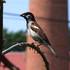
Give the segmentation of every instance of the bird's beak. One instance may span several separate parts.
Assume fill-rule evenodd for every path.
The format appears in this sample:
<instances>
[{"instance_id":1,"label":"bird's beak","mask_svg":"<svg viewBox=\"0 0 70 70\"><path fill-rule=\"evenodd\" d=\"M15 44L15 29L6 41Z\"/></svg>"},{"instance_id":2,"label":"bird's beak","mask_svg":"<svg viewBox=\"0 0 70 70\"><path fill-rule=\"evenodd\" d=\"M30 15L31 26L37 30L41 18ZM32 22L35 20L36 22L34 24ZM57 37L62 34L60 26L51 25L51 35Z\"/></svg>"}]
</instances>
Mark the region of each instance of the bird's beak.
<instances>
[{"instance_id":1,"label":"bird's beak","mask_svg":"<svg viewBox=\"0 0 70 70\"><path fill-rule=\"evenodd\" d=\"M20 15L20 16L26 19L26 16L23 14L25 13L21 14Z\"/></svg>"},{"instance_id":2,"label":"bird's beak","mask_svg":"<svg viewBox=\"0 0 70 70\"><path fill-rule=\"evenodd\" d=\"M24 14L20 14L21 17L24 17Z\"/></svg>"}]
</instances>

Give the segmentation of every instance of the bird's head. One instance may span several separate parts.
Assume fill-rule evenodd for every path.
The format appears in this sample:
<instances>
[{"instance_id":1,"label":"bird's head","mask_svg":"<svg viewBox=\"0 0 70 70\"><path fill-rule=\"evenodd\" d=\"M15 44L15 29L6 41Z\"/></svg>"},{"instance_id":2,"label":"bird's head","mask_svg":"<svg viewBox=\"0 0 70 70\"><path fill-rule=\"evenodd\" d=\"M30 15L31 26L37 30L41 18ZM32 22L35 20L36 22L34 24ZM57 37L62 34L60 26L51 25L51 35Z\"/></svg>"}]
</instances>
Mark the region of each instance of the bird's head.
<instances>
[{"instance_id":1,"label":"bird's head","mask_svg":"<svg viewBox=\"0 0 70 70\"><path fill-rule=\"evenodd\" d=\"M31 21L35 21L34 15L30 12L25 12L27 13L23 13L19 16L21 16L25 18L27 22Z\"/></svg>"}]
</instances>

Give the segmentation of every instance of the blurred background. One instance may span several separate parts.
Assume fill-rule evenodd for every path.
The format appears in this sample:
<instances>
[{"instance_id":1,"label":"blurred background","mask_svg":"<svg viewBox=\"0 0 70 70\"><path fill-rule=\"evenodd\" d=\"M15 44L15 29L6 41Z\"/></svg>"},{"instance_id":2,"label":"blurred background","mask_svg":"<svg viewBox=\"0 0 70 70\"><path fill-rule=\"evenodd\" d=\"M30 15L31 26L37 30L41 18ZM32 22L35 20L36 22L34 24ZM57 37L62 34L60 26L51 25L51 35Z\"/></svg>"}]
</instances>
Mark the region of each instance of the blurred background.
<instances>
[{"instance_id":1,"label":"blurred background","mask_svg":"<svg viewBox=\"0 0 70 70\"><path fill-rule=\"evenodd\" d=\"M21 15L24 11L25 12L29 11L29 1L31 0L4 0L7 2L3 4L3 40L4 38L3 50L6 49L11 46L17 42L23 42L21 41L26 42L26 38L27 40L26 35L26 28L27 30L26 26L26 22L21 16L20 18L20 13ZM24 70L23 69L25 70L25 65L26 57L25 59L26 53L25 52L23 53L22 51L25 51L26 48L20 47L18 46L10 50L13 51L18 51L22 53L14 52L16 53L9 53L6 55L5 56L14 64L20 68L20 70ZM70 37L70 0L68 0L68 23L69 37ZM6 69L2 69L0 70L4 70ZM68 39L70 40L70 38Z\"/></svg>"},{"instance_id":2,"label":"blurred background","mask_svg":"<svg viewBox=\"0 0 70 70\"><path fill-rule=\"evenodd\" d=\"M28 7L29 5L29 0L4 0L7 2L3 4L3 35L4 43L3 50L9 47L19 41L19 42L23 42L21 41L26 42L26 24L25 20L21 17L20 16L21 13L29 11ZM16 47L11 50L13 51L24 51L25 49L26 48L18 47L16 49Z\"/></svg>"},{"instance_id":3,"label":"blurred background","mask_svg":"<svg viewBox=\"0 0 70 70\"><path fill-rule=\"evenodd\" d=\"M29 11L29 0L4 0L7 2L3 4L5 5L2 7L4 7L3 10L3 32L4 44L3 49L5 49L12 45L16 42L21 41L19 42L23 41L26 42L26 24L25 20L21 17L20 16L21 13ZM69 23L68 21L68 28L70 32L70 0L68 0L68 19ZM17 47L19 48L15 48L12 50L17 51L15 50L22 51L22 48L20 47L21 48Z\"/></svg>"}]
</instances>

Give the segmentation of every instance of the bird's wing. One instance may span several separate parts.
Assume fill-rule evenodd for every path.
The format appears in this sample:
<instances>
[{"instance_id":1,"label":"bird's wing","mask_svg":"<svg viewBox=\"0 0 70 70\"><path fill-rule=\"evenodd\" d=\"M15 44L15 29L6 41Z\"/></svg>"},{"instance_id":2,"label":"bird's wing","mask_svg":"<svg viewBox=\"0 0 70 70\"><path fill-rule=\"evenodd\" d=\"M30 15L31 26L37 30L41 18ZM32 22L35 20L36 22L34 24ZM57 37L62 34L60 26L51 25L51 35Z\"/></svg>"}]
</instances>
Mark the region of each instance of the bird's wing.
<instances>
[{"instance_id":1,"label":"bird's wing","mask_svg":"<svg viewBox=\"0 0 70 70\"><path fill-rule=\"evenodd\" d=\"M37 29L33 27L31 27L32 30L38 34L39 38L37 39L36 37L36 40L40 39L40 42L44 42L42 43L49 46L48 47L55 56L56 56L56 53L54 49L52 48L50 43L49 42L49 41L44 33L39 29Z\"/></svg>"},{"instance_id":2,"label":"bird's wing","mask_svg":"<svg viewBox=\"0 0 70 70\"><path fill-rule=\"evenodd\" d=\"M31 28L30 26L31 30L33 30L38 36L38 38L35 38L33 39L39 42L42 42L44 45L48 45L47 46L54 55L56 56L56 53L53 47L51 47L51 45L46 35L38 24L34 22L31 26ZM39 40L40 40L41 41L39 41Z\"/></svg>"},{"instance_id":3,"label":"bird's wing","mask_svg":"<svg viewBox=\"0 0 70 70\"><path fill-rule=\"evenodd\" d=\"M40 37L42 37L43 40L49 45L51 45L47 37L43 31L38 24L33 24L31 27L31 29L37 33Z\"/></svg>"}]
</instances>

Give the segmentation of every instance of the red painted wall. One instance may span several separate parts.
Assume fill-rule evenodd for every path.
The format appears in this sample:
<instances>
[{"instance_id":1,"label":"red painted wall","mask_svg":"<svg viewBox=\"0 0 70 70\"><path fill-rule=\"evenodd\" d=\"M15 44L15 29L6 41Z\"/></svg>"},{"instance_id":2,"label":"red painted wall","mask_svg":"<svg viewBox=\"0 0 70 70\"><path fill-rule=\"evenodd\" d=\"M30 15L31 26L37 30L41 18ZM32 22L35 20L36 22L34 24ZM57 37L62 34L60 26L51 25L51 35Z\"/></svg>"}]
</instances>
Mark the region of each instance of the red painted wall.
<instances>
[{"instance_id":1,"label":"red painted wall","mask_svg":"<svg viewBox=\"0 0 70 70\"><path fill-rule=\"evenodd\" d=\"M9 61L11 62L21 70L25 70L26 62L26 56L25 52L9 52L11 53L8 53L5 55L7 59L8 58ZM0 70L10 70L8 68L3 65L5 64L1 64L0 66Z\"/></svg>"},{"instance_id":2,"label":"red painted wall","mask_svg":"<svg viewBox=\"0 0 70 70\"><path fill-rule=\"evenodd\" d=\"M47 48L44 47L46 46L41 46L46 55L45 55L48 59L50 66L50 70L69 70L69 61L65 60L64 57L69 57L68 51L69 47L68 38L68 31L66 19L67 19L67 0L30 0L30 4L29 7L31 12L36 16L37 16L36 19L38 23L43 30L46 34L46 35L51 43L53 48L56 50L57 54L61 55L59 56L64 56L63 58L59 57L57 58L53 55L52 54ZM26 70L46 70L45 67L45 66L41 57L36 53L34 53L34 50L30 49L28 49L27 52L27 59L28 57L27 61L27 65L26 69L27 68ZM28 37L28 42L33 42L32 38L30 37ZM47 18L49 19L46 19Z\"/></svg>"}]
</instances>

